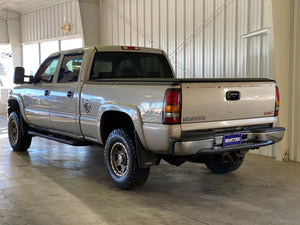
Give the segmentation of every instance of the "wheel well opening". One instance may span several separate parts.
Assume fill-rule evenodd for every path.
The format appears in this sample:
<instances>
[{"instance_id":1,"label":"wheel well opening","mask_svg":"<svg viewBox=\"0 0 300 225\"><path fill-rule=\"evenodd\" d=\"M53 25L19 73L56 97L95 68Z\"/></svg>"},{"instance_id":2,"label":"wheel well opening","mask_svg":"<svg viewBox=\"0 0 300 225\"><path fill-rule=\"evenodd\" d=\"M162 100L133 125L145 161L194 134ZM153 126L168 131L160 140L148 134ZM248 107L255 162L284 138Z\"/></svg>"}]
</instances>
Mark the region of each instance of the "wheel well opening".
<instances>
[{"instance_id":1,"label":"wheel well opening","mask_svg":"<svg viewBox=\"0 0 300 225\"><path fill-rule=\"evenodd\" d=\"M101 137L103 141L104 145L110 133L114 130L120 128L129 128L133 131L134 127L132 120L126 113L114 111L108 111L104 113L101 119Z\"/></svg>"},{"instance_id":2,"label":"wheel well opening","mask_svg":"<svg viewBox=\"0 0 300 225\"><path fill-rule=\"evenodd\" d=\"M15 100L9 100L8 103L8 110L7 112L9 116L12 112L13 112L15 111L20 112L20 108L18 102Z\"/></svg>"}]
</instances>

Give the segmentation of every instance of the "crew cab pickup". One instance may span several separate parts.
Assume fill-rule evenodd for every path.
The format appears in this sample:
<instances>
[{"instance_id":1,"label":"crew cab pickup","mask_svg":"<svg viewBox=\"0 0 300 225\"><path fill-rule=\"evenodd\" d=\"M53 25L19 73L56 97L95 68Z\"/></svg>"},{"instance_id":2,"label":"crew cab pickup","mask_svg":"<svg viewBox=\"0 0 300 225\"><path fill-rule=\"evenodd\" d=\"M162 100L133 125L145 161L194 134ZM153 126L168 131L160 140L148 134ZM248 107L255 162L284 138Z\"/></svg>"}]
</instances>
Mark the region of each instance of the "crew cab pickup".
<instances>
[{"instance_id":1,"label":"crew cab pickup","mask_svg":"<svg viewBox=\"0 0 300 225\"><path fill-rule=\"evenodd\" d=\"M278 126L279 94L275 81L267 79L177 79L165 52L156 49L121 46L97 46L54 53L43 62L35 75L25 76L23 67L16 67L14 81L18 85L10 92L8 100L8 128L10 144L15 151L26 151L30 146L32 137L38 136L73 145L88 145L96 143L104 146L104 160L110 177L115 186L122 189L131 189L144 184L148 177L151 166L158 165L162 159L174 165L178 166L187 161L205 164L213 173L227 173L240 168L247 151L279 142L283 138L285 129Z\"/></svg>"}]
</instances>

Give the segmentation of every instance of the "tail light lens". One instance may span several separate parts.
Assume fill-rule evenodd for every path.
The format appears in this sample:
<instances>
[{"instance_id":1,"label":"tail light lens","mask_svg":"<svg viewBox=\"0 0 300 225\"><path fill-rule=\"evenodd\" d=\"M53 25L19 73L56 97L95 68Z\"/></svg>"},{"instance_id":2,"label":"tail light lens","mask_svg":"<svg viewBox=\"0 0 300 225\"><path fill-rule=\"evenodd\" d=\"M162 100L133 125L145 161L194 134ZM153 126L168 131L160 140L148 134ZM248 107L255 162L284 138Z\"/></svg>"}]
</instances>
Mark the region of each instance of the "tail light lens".
<instances>
[{"instance_id":1,"label":"tail light lens","mask_svg":"<svg viewBox=\"0 0 300 225\"><path fill-rule=\"evenodd\" d=\"M122 50L140 50L140 48L139 47L131 46L121 46Z\"/></svg>"},{"instance_id":2,"label":"tail light lens","mask_svg":"<svg viewBox=\"0 0 300 225\"><path fill-rule=\"evenodd\" d=\"M168 89L165 94L163 110L163 123L168 124L178 124L180 123L181 111L181 93L180 89Z\"/></svg>"},{"instance_id":3,"label":"tail light lens","mask_svg":"<svg viewBox=\"0 0 300 225\"><path fill-rule=\"evenodd\" d=\"M279 107L280 103L279 98L279 90L277 86L276 87L276 94L275 105L274 116L278 116L279 112Z\"/></svg>"}]
</instances>

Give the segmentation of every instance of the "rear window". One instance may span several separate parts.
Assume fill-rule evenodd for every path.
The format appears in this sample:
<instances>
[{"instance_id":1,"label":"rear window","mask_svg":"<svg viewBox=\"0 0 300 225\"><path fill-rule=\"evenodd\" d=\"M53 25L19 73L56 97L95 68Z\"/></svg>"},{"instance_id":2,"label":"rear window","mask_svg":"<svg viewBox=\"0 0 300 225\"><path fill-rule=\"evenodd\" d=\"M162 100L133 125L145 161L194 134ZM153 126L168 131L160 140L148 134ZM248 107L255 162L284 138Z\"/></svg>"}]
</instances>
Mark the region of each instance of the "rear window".
<instances>
[{"instance_id":1,"label":"rear window","mask_svg":"<svg viewBox=\"0 0 300 225\"><path fill-rule=\"evenodd\" d=\"M172 72L168 62L164 55L160 54L145 53L129 52L99 52L95 54L93 65L90 76L90 80L101 79L113 79L136 78L173 78Z\"/></svg>"}]
</instances>

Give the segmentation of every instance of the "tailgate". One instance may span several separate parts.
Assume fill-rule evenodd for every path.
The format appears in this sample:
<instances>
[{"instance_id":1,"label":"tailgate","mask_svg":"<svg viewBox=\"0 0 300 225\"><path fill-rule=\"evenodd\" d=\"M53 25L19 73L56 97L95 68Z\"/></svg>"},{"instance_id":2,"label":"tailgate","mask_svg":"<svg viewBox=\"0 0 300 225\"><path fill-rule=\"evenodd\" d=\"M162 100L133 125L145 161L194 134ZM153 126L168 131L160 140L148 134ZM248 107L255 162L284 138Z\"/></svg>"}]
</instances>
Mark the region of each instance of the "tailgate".
<instances>
[{"instance_id":1,"label":"tailgate","mask_svg":"<svg viewBox=\"0 0 300 225\"><path fill-rule=\"evenodd\" d=\"M203 82L191 82L181 83L182 93L182 114L181 121L183 124L188 123L193 123L217 121L226 121L230 120L243 119L267 117L274 117L276 86L274 81L246 82Z\"/></svg>"}]
</instances>

